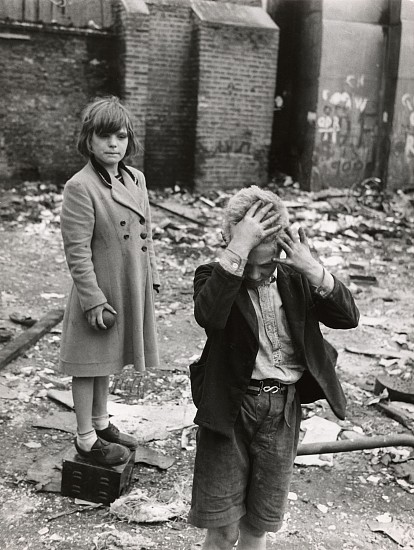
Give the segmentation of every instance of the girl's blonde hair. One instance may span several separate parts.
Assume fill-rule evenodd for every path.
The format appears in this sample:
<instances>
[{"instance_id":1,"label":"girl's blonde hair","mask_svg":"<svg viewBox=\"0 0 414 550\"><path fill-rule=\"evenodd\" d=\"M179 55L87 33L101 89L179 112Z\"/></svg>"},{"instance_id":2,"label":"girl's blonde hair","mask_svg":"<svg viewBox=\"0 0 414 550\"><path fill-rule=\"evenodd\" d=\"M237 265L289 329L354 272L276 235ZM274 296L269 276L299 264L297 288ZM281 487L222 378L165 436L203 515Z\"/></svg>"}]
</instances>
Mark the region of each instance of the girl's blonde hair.
<instances>
[{"instance_id":1,"label":"girl's blonde hair","mask_svg":"<svg viewBox=\"0 0 414 550\"><path fill-rule=\"evenodd\" d=\"M114 96L109 96L96 99L86 106L82 114L82 124L77 143L78 150L83 156L90 157L91 153L90 143L94 132L98 136L115 133L125 127L128 135L128 144L125 156L134 155L139 151L140 145L138 140L135 135L130 113L126 107L121 103L118 97Z\"/></svg>"},{"instance_id":2,"label":"girl's blonde hair","mask_svg":"<svg viewBox=\"0 0 414 550\"><path fill-rule=\"evenodd\" d=\"M223 238L226 243L229 243L231 239L231 227L241 221L251 206L260 199L264 204L271 203L273 207L269 214L278 214L275 225L281 225L283 229L289 225L289 220L287 208L281 199L277 195L270 191L262 189L255 185L251 186L240 190L230 198L224 212L224 218L222 232ZM276 238L273 234L262 242L270 242Z\"/></svg>"}]
</instances>

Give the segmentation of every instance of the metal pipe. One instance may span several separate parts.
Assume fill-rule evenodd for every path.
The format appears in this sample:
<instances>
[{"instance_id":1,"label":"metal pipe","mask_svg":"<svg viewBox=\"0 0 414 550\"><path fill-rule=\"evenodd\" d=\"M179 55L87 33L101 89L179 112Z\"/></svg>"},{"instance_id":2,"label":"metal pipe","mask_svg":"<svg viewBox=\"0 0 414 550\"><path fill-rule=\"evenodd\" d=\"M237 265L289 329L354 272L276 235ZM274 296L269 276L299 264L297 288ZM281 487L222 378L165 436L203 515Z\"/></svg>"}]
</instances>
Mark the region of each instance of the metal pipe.
<instances>
[{"instance_id":1,"label":"metal pipe","mask_svg":"<svg viewBox=\"0 0 414 550\"><path fill-rule=\"evenodd\" d=\"M400 434L401 435L379 436L371 437L367 436L359 437L353 440L341 440L325 442L319 442L304 444L299 444L297 454L299 456L317 454L325 454L360 450L377 448L395 446L403 446L414 447L414 435Z\"/></svg>"}]
</instances>

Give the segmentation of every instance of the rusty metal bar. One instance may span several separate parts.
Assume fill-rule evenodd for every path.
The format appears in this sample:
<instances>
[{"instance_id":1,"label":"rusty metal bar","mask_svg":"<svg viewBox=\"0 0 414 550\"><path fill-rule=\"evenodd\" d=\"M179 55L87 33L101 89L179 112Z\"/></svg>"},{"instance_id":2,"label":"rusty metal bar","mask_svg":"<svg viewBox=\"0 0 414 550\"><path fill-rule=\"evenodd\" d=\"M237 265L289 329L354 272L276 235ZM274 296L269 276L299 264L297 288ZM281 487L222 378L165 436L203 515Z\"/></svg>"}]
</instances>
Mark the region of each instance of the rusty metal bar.
<instances>
[{"instance_id":1,"label":"rusty metal bar","mask_svg":"<svg viewBox=\"0 0 414 550\"><path fill-rule=\"evenodd\" d=\"M318 442L298 445L297 456L317 454L325 454L360 450L377 448L395 446L403 446L414 447L414 435L404 434L398 434L400 435L380 436L368 437L370 436L359 437L353 440L341 440L325 442Z\"/></svg>"}]
</instances>

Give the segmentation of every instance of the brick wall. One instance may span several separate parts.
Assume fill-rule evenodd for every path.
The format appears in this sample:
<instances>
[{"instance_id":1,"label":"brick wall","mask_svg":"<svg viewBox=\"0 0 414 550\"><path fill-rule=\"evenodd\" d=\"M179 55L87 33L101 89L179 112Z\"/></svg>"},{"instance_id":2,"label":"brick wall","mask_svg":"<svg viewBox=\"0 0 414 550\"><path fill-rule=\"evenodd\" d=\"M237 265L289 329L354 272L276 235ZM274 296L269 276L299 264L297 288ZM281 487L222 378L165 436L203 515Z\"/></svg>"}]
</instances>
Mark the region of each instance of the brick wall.
<instances>
[{"instance_id":1,"label":"brick wall","mask_svg":"<svg viewBox=\"0 0 414 550\"><path fill-rule=\"evenodd\" d=\"M114 46L114 55L116 59L120 77L119 84L119 95L130 110L134 125L134 129L141 146L139 153L133 158L127 160L140 169L144 169L144 153L146 145L146 119L148 107L148 82L149 60L149 32L150 22L148 9L143 0L129 1L128 10L124 8L122 4L114 2L114 29L117 39L113 38Z\"/></svg>"},{"instance_id":2,"label":"brick wall","mask_svg":"<svg viewBox=\"0 0 414 550\"><path fill-rule=\"evenodd\" d=\"M197 18L198 80L198 95L195 168L195 184L198 189L208 188L229 188L240 187L252 184L264 184L267 180L268 159L272 126L278 40L277 27L261 28L207 22ZM216 13L212 19L217 19L221 15ZM208 8L215 10L210 1Z\"/></svg>"},{"instance_id":3,"label":"brick wall","mask_svg":"<svg viewBox=\"0 0 414 550\"><path fill-rule=\"evenodd\" d=\"M62 183L76 170L84 164L84 160L76 151L76 140L80 113L86 102L98 95L118 92L119 81L113 51L113 37L108 34L89 31L47 30L39 25L4 25L0 26L0 145L0 184L10 179L13 185L28 179L50 180Z\"/></svg>"},{"instance_id":4,"label":"brick wall","mask_svg":"<svg viewBox=\"0 0 414 550\"><path fill-rule=\"evenodd\" d=\"M113 0L112 28L107 30L77 29L57 25L3 20L0 25L0 185L9 180L16 184L27 179L63 182L85 163L76 150L76 139L82 107L97 95L117 94L130 108L143 149L131 163L145 171L149 187L165 187L177 184L192 187L231 187L267 181L267 163L273 112L273 101L278 39L276 26L259 6L258 0L235 0L232 4L199 0ZM217 22L202 20L194 11L194 4L207 13L218 16ZM222 25L221 9L235 21ZM267 17L271 24L262 22Z\"/></svg>"},{"instance_id":5,"label":"brick wall","mask_svg":"<svg viewBox=\"0 0 414 550\"><path fill-rule=\"evenodd\" d=\"M194 94L192 92L192 75L190 61L192 46L192 31L191 4L190 0L151 0L147 3L150 13L149 62L148 85L148 99L146 125L145 160L145 171L148 184L163 187L177 185L191 186L193 177L195 110Z\"/></svg>"}]
</instances>

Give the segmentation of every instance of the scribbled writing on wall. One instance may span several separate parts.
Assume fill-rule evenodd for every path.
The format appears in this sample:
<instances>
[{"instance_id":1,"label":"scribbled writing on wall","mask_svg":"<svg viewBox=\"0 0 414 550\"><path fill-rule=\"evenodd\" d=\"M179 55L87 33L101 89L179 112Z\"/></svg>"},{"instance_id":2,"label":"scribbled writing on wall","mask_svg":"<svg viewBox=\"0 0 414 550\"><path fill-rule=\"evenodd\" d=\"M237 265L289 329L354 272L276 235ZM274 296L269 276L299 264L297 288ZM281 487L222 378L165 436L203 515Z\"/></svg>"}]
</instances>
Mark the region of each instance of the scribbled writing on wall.
<instances>
[{"instance_id":1,"label":"scribbled writing on wall","mask_svg":"<svg viewBox=\"0 0 414 550\"><path fill-rule=\"evenodd\" d=\"M397 95L397 100L393 120L393 130L391 140L391 151L389 156L387 185L391 188L399 188L414 182L414 93L412 93L412 83L408 83ZM411 88L410 92L406 88Z\"/></svg>"},{"instance_id":2,"label":"scribbled writing on wall","mask_svg":"<svg viewBox=\"0 0 414 550\"><path fill-rule=\"evenodd\" d=\"M414 158L414 94L405 93L401 99L402 104L404 113L405 123L405 143L404 150L405 160L408 162Z\"/></svg>"},{"instance_id":3,"label":"scribbled writing on wall","mask_svg":"<svg viewBox=\"0 0 414 550\"><path fill-rule=\"evenodd\" d=\"M377 131L377 110L375 100L369 96L368 89L373 96L373 86L366 86L365 75L349 75L344 79L341 90L324 88L321 91L321 100L319 104L319 111L316 115L316 136L315 153L313 161L313 177L320 181L313 181L313 187L322 187L335 186L346 187L365 176L368 165L373 162L375 138Z\"/></svg>"}]
</instances>

